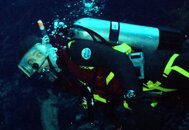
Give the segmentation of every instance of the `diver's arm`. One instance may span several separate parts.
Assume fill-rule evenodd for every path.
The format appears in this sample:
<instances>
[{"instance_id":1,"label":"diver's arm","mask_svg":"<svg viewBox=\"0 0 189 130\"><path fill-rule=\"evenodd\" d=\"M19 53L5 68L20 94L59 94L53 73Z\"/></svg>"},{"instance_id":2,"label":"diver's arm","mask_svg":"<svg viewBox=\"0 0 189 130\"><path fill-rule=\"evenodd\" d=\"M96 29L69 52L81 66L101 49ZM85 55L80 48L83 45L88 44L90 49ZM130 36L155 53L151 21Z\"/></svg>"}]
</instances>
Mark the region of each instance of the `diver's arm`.
<instances>
[{"instance_id":1,"label":"diver's arm","mask_svg":"<svg viewBox=\"0 0 189 130\"><path fill-rule=\"evenodd\" d=\"M121 86L123 86L125 91L130 90L134 90L137 92L139 92L139 87L138 78L134 67L128 56L115 50L110 47L104 46L106 45L101 45L101 43L96 43L91 41L83 40L76 40L76 42L71 45L70 50L70 54L73 61L74 61L79 65L94 66L99 67L103 67L108 68L114 72L115 76L120 80Z\"/></svg>"}]
</instances>

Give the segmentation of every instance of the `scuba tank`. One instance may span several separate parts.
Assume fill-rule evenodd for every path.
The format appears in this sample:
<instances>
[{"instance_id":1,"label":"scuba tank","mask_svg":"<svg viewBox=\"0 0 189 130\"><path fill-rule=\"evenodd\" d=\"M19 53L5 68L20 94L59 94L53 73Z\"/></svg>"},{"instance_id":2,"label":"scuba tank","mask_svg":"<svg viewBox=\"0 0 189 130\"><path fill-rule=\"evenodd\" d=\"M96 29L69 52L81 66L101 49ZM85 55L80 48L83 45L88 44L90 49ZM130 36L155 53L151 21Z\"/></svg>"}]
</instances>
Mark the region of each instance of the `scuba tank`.
<instances>
[{"instance_id":1,"label":"scuba tank","mask_svg":"<svg viewBox=\"0 0 189 130\"><path fill-rule=\"evenodd\" d=\"M184 35L180 32L171 28L159 28L146 26L138 25L112 21L104 20L93 18L82 18L74 22L74 25L80 26L88 29L91 30L96 33L102 37L107 41L116 45L117 44L126 43L132 47L137 49L146 50L150 50L163 49L167 48L172 49L173 47L171 46L176 45L174 49L177 49L177 45L181 46L180 45L184 40ZM78 38L92 40L92 39L89 34L82 30L75 30L77 39Z\"/></svg>"}]
</instances>

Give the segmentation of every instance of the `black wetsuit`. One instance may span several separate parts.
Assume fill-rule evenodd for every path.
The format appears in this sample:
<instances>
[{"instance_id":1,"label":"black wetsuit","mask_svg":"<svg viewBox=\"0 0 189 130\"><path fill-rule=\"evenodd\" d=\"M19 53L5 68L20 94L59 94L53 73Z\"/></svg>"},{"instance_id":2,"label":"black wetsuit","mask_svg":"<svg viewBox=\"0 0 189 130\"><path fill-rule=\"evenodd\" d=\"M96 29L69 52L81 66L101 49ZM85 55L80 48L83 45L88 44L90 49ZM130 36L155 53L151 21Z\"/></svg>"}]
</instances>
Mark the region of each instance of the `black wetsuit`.
<instances>
[{"instance_id":1,"label":"black wetsuit","mask_svg":"<svg viewBox=\"0 0 189 130\"><path fill-rule=\"evenodd\" d=\"M119 52L108 46L102 45L102 43L95 43L91 41L83 40L76 40L76 42L71 45L70 52L69 52L72 59L79 65L93 66L102 67L108 68L114 72L117 77L120 81L121 85L125 88L125 91L131 89L138 91L140 91L141 85L136 72L135 67L133 67L132 63L127 55L124 54ZM166 79L162 76L164 69L170 58L174 53L173 51L167 50L156 50L158 51L153 51L143 52L144 54L144 69L145 79L141 82L145 82L149 80L156 81L164 81L167 86L165 87L171 88L171 87L175 88L182 80L182 83L187 83L187 78L175 72L172 72L168 78ZM183 68L184 69L189 71L189 52L186 52L182 54L176 59L174 64L179 66ZM82 56L81 53L84 48L89 48L91 51L91 56L89 60L85 60ZM178 86L182 85L184 84L181 84ZM176 81L178 82L173 82Z\"/></svg>"},{"instance_id":2,"label":"black wetsuit","mask_svg":"<svg viewBox=\"0 0 189 130\"><path fill-rule=\"evenodd\" d=\"M135 69L132 64L132 63L129 58L129 57L124 54L119 52L108 46L102 45L102 43L95 43L91 41L83 40L76 40L76 42L71 45L70 51L70 55L74 62L75 61L78 65L93 66L100 67L104 67L109 69L114 72L116 77L119 79L121 86L123 86L125 91L130 90L134 90L137 92L139 92L140 87L137 74L136 73ZM81 53L84 48L89 48L91 51L91 56L89 60L85 60L84 57L83 59Z\"/></svg>"},{"instance_id":3,"label":"black wetsuit","mask_svg":"<svg viewBox=\"0 0 189 130\"><path fill-rule=\"evenodd\" d=\"M139 81L137 74L135 70L136 69L132 64L128 56L115 50L110 47L89 41L85 40L76 40L76 42L72 44L69 52L72 59L79 65L93 66L100 67L104 67L108 68L113 71L119 80L122 87L124 87L124 91L131 89L136 91L140 93L141 91L141 82L147 82L148 80L157 81L163 82L166 87L171 88L177 88L182 89L188 81L188 77L184 77L176 72L172 72L166 80L162 75L165 67L170 58L174 53L173 51L165 50L160 50L148 52L144 52L144 56L145 62L144 67L145 79ZM161 127L159 123L161 122L159 117L156 117L150 107L145 104L139 99L129 102L137 116L137 120L139 120L140 128L151 129L155 127L158 129L157 126ZM189 53L182 54L175 60L174 65L178 65L189 71ZM87 60L83 59L81 53L84 48L89 48L91 51L91 57ZM150 126L147 122L152 121ZM148 125L148 128L145 126Z\"/></svg>"}]
</instances>

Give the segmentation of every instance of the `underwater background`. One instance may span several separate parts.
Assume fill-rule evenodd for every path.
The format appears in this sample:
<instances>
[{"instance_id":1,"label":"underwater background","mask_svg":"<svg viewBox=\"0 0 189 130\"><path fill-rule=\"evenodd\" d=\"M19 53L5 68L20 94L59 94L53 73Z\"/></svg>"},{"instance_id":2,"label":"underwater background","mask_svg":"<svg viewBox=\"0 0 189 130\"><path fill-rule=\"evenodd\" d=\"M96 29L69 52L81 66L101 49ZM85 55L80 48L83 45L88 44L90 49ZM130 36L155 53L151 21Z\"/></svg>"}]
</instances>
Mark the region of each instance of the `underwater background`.
<instances>
[{"instance_id":1,"label":"underwater background","mask_svg":"<svg viewBox=\"0 0 189 130\"><path fill-rule=\"evenodd\" d=\"M40 32L37 25L37 20L42 19L47 29L51 28L53 20L58 18L69 24L78 19L84 17L91 17L121 22L125 22L135 24L158 27L159 26L170 26L175 27L189 33L189 0L12 0L6 1L0 0L0 57L1 55L0 62L0 130L55 130L53 126L58 126L60 130L88 130L86 129L95 130L109 130L113 127L103 116L99 114L94 126L81 121L83 114L78 105L78 100L68 95L57 92L51 88L53 87L46 82L36 83L31 81L21 74L17 67L19 61L18 48L19 42L26 36L32 34L36 34L40 36ZM164 129L171 129L180 130L189 129L189 110L179 105L172 108L167 115L168 122ZM54 124L48 124L48 122L53 122Z\"/></svg>"}]
</instances>

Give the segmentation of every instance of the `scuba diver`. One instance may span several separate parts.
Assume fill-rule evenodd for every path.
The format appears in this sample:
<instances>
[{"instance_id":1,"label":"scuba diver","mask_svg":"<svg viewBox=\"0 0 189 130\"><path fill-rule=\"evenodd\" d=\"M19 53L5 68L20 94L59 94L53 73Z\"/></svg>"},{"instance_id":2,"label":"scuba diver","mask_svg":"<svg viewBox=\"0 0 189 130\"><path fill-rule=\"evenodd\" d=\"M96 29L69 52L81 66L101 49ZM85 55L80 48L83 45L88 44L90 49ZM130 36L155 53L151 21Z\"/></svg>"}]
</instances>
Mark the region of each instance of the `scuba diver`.
<instances>
[{"instance_id":1,"label":"scuba diver","mask_svg":"<svg viewBox=\"0 0 189 130\"><path fill-rule=\"evenodd\" d=\"M154 108L159 102L157 98L154 102L154 97L163 96L170 93L176 93L175 98L179 100L188 89L186 84L187 84L189 76L189 52L182 49L182 43L188 44L185 35L179 31L172 29L157 28L109 21L90 18L85 18L77 21L71 26L66 26L63 22L56 20L54 24L54 29L51 34L47 35L43 22L39 19L38 24L42 33L42 38L35 36L26 37L21 44L20 53L22 58L18 65L19 69L29 77L46 77L53 83L56 88L65 92L78 96L82 95L83 99L83 107L87 109L90 121L92 121L94 116L93 109L99 102L107 105L113 108L122 104L126 110L131 111L137 115L136 119L140 129L144 128L148 124L148 129L154 129L155 124L153 122L149 127L149 121L157 119L152 113ZM153 100L147 102L142 99L152 96Z\"/></svg>"}]
</instances>

